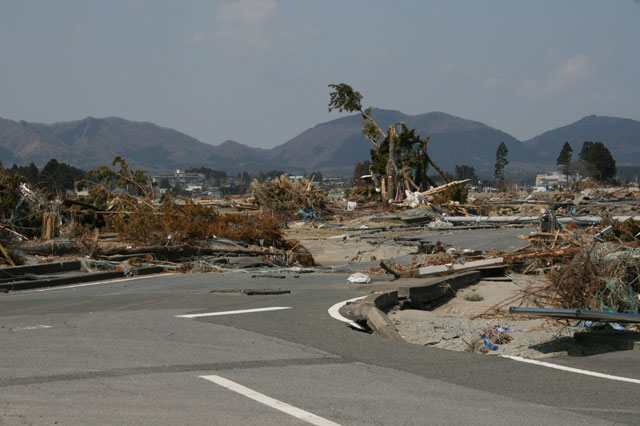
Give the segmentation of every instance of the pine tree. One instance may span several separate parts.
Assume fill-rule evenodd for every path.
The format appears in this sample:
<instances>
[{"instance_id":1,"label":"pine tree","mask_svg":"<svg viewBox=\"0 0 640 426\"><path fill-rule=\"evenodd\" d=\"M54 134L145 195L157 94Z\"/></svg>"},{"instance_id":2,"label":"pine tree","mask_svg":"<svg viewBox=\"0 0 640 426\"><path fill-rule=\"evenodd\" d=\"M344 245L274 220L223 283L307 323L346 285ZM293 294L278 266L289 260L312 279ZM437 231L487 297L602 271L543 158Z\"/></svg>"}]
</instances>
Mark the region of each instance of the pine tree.
<instances>
[{"instance_id":1,"label":"pine tree","mask_svg":"<svg viewBox=\"0 0 640 426\"><path fill-rule=\"evenodd\" d=\"M561 169L567 180L567 184L569 183L569 179L570 165L571 162L573 149L571 147L568 141L565 142L559 155L557 159L556 164L561 167Z\"/></svg>"},{"instance_id":2,"label":"pine tree","mask_svg":"<svg viewBox=\"0 0 640 426\"><path fill-rule=\"evenodd\" d=\"M616 167L616 163L610 152L602 142L597 142L585 141L579 156L580 160L585 163L590 177L602 183L615 177L617 171Z\"/></svg>"},{"instance_id":3,"label":"pine tree","mask_svg":"<svg viewBox=\"0 0 640 426\"><path fill-rule=\"evenodd\" d=\"M478 180L474 167L466 165L459 165L455 164L455 172L456 180L470 179L472 184L476 184Z\"/></svg>"},{"instance_id":4,"label":"pine tree","mask_svg":"<svg viewBox=\"0 0 640 426\"><path fill-rule=\"evenodd\" d=\"M496 181L497 186L502 190L506 189L505 188L504 181L504 169L508 162L507 157L508 149L504 142L501 142L497 149L496 154L495 172L494 174Z\"/></svg>"}]
</instances>

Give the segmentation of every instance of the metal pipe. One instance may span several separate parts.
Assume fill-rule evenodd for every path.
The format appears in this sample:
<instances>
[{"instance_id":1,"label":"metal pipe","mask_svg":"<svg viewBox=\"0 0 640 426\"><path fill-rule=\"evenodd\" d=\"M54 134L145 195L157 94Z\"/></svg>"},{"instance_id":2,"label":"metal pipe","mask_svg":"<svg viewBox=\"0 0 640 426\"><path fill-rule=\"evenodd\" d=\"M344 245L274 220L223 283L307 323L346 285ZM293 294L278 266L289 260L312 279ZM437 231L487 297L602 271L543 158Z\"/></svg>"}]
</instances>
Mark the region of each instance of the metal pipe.
<instances>
[{"instance_id":1,"label":"metal pipe","mask_svg":"<svg viewBox=\"0 0 640 426\"><path fill-rule=\"evenodd\" d=\"M451 223L539 223L539 216L446 216L442 218ZM599 224L603 220L601 216L570 216L568 217L557 217L558 222L564 224L568 223L589 224ZM622 222L631 218L636 221L640 221L640 216L613 216L612 219L616 221Z\"/></svg>"},{"instance_id":2,"label":"metal pipe","mask_svg":"<svg viewBox=\"0 0 640 426\"><path fill-rule=\"evenodd\" d=\"M634 314L627 314L623 313L585 310L575 309L558 309L536 308L510 307L509 312L513 314L517 314L558 318L564 318L603 322L615 322L640 323L640 315Z\"/></svg>"}]
</instances>

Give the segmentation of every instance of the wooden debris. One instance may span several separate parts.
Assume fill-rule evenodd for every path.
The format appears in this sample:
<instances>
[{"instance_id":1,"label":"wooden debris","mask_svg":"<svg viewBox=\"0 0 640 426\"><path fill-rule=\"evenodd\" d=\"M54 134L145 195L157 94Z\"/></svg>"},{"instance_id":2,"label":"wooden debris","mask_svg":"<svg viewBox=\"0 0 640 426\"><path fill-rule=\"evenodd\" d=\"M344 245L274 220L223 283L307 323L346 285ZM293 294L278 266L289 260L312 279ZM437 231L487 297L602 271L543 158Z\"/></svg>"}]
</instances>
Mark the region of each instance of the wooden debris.
<instances>
[{"instance_id":1,"label":"wooden debris","mask_svg":"<svg viewBox=\"0 0 640 426\"><path fill-rule=\"evenodd\" d=\"M500 268L505 266L504 258L500 257L495 258L486 259L462 263L459 264L453 263L442 265L435 265L402 272L401 276L406 278L413 277L419 277L438 276L479 269L496 268Z\"/></svg>"},{"instance_id":2,"label":"wooden debris","mask_svg":"<svg viewBox=\"0 0 640 426\"><path fill-rule=\"evenodd\" d=\"M525 253L512 254L508 254L504 256L505 260L510 263L520 262L525 260L544 259L563 257L568 257L576 255L580 251L580 247L566 247L564 248L551 250L537 251Z\"/></svg>"},{"instance_id":3,"label":"wooden debris","mask_svg":"<svg viewBox=\"0 0 640 426\"><path fill-rule=\"evenodd\" d=\"M45 241L49 241L55 238L55 223L57 215L54 213L43 213L42 229L41 238Z\"/></svg>"},{"instance_id":4,"label":"wooden debris","mask_svg":"<svg viewBox=\"0 0 640 426\"><path fill-rule=\"evenodd\" d=\"M438 187L422 192L422 193L425 197L433 195L443 191L447 188L451 186L462 184L470 181L470 179L463 179L465 180L461 180L447 183Z\"/></svg>"},{"instance_id":5,"label":"wooden debris","mask_svg":"<svg viewBox=\"0 0 640 426\"><path fill-rule=\"evenodd\" d=\"M401 277L401 273L400 273L392 268L383 261L382 260L379 262L379 266L384 270L390 274L394 276L394 279L397 279Z\"/></svg>"},{"instance_id":6,"label":"wooden debris","mask_svg":"<svg viewBox=\"0 0 640 426\"><path fill-rule=\"evenodd\" d=\"M12 258L2 244L0 244L0 251L8 262L9 262L11 266L16 266Z\"/></svg>"}]
</instances>

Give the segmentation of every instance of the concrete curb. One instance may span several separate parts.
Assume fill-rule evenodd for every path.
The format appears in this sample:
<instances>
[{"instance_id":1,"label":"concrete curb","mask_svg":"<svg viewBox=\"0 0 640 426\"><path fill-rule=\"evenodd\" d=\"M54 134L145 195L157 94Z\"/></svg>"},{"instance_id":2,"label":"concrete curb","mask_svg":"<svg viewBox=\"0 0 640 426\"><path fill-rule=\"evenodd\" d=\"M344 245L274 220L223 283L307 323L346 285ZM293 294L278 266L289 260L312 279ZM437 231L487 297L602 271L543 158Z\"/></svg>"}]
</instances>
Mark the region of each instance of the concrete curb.
<instances>
[{"instance_id":1,"label":"concrete curb","mask_svg":"<svg viewBox=\"0 0 640 426\"><path fill-rule=\"evenodd\" d=\"M0 268L0 279L5 278L11 278L23 276L26 274L50 274L73 271L80 270L81 266L81 262L78 260L73 260L69 261L55 262L31 265L26 265Z\"/></svg>"},{"instance_id":2,"label":"concrete curb","mask_svg":"<svg viewBox=\"0 0 640 426\"><path fill-rule=\"evenodd\" d=\"M345 305L339 310L342 315L356 322L366 322L369 327L375 334L395 340L404 340L388 317L385 312L399 305L415 308L420 308L426 304L435 302L452 294L463 288L481 281L482 275L480 271L472 271L448 276L435 281L431 280L428 284L405 286L399 286L397 290L379 292L368 296L362 300Z\"/></svg>"},{"instance_id":3,"label":"concrete curb","mask_svg":"<svg viewBox=\"0 0 640 426\"><path fill-rule=\"evenodd\" d=\"M481 271L471 271L445 277L435 282L432 282L427 285L422 285L399 287L398 292L398 298L405 300L409 307L416 308L421 308L424 304L432 303L442 298L449 296L454 296L457 291L463 288L481 281L482 275Z\"/></svg>"},{"instance_id":4,"label":"concrete curb","mask_svg":"<svg viewBox=\"0 0 640 426\"><path fill-rule=\"evenodd\" d=\"M76 284L111 279L124 278L132 274L127 275L124 271L107 271L105 272L89 273L78 275L66 276L26 281L18 281L0 285L0 290L9 291L14 291L27 290L46 287L52 287ZM163 272L164 268L157 266L141 267L133 271L133 275L149 275Z\"/></svg>"}]
</instances>

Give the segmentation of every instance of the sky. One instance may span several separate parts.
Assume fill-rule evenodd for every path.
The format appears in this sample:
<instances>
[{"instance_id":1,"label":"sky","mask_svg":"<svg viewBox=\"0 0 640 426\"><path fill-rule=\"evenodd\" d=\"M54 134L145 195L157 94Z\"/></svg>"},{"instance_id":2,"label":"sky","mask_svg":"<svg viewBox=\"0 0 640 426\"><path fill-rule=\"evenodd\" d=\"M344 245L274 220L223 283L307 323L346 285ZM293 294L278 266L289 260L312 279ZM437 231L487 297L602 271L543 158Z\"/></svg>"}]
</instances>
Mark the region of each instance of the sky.
<instances>
[{"instance_id":1,"label":"sky","mask_svg":"<svg viewBox=\"0 0 640 426\"><path fill-rule=\"evenodd\" d=\"M173 128L215 146L229 139L255 147L273 148L315 125L346 115L328 111L329 84L345 82L363 94L363 105L398 110L409 115L440 111L490 125L523 140L592 114L640 119L640 0L453 0L449 1L405 0L230 0L226 1L198 0L0 0L0 118L46 123L112 116Z\"/></svg>"}]
</instances>

